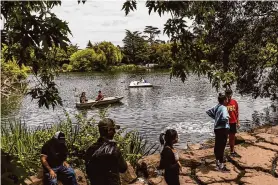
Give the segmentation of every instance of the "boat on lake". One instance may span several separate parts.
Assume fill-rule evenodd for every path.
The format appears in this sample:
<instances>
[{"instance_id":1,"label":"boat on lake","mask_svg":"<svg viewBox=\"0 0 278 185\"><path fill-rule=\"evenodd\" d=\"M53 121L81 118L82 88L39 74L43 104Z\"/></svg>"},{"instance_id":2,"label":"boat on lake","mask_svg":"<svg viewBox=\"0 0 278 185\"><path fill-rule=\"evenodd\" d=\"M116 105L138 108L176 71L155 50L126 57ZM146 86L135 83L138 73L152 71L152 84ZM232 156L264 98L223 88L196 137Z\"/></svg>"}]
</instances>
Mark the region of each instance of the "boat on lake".
<instances>
[{"instance_id":1,"label":"boat on lake","mask_svg":"<svg viewBox=\"0 0 278 185\"><path fill-rule=\"evenodd\" d=\"M88 100L87 102L83 103L76 103L76 107L79 108L89 108L94 106L103 105L117 103L121 101L122 98L123 100L123 97L119 97L115 96L117 97L106 97L102 100L97 101L93 100Z\"/></svg>"},{"instance_id":2,"label":"boat on lake","mask_svg":"<svg viewBox=\"0 0 278 185\"><path fill-rule=\"evenodd\" d=\"M154 86L150 83L139 81L132 81L129 86L129 88L133 88L146 87L152 87Z\"/></svg>"}]
</instances>

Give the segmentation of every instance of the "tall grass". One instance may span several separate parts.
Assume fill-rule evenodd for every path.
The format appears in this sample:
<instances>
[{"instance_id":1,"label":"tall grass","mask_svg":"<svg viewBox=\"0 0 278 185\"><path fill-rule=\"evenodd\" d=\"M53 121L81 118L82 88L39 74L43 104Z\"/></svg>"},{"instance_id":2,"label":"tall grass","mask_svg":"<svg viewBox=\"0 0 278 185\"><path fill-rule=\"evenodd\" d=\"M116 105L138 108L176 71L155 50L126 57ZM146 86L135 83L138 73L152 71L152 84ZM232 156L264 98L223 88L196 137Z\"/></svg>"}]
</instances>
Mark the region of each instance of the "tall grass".
<instances>
[{"instance_id":1,"label":"tall grass","mask_svg":"<svg viewBox=\"0 0 278 185\"><path fill-rule=\"evenodd\" d=\"M24 168L29 175L34 174L41 165L40 162L40 154L43 144L52 137L56 131L61 131L65 133L67 145L69 150L68 162L74 167L78 167L84 170L84 163L83 156L88 147L98 140L99 134L95 119L86 119L80 115L75 115L75 121L73 121L68 113L66 113L66 119L57 124L49 126L46 125L34 128L33 129L29 127L23 122L14 120L2 125L1 130L1 150L9 155L14 157L18 160L18 164ZM154 153L159 148L155 145L148 145L148 142L136 131L129 131L121 130L115 135L115 139L122 152L125 159L131 162L131 164L135 165L138 159L145 155ZM105 113L101 112L100 117L105 117Z\"/></svg>"}]
</instances>

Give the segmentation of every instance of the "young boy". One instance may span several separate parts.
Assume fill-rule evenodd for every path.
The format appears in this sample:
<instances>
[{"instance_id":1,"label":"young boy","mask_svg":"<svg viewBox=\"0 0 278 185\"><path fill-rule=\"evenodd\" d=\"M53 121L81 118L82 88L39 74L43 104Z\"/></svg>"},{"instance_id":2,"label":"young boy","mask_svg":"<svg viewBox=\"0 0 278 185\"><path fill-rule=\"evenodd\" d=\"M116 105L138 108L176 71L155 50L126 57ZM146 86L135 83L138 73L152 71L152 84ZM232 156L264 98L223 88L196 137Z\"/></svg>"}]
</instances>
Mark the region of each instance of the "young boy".
<instances>
[{"instance_id":1,"label":"young boy","mask_svg":"<svg viewBox=\"0 0 278 185\"><path fill-rule=\"evenodd\" d=\"M215 143L214 152L216 159L216 169L222 172L227 172L231 171L225 167L224 162L224 152L227 141L229 130L229 115L227 109L227 107L225 107L225 103L227 103L227 99L226 96L220 93L218 97L218 100L219 104L207 111L206 112L209 116L215 120L214 126L215 138Z\"/></svg>"},{"instance_id":2,"label":"young boy","mask_svg":"<svg viewBox=\"0 0 278 185\"><path fill-rule=\"evenodd\" d=\"M237 153L236 155L234 148L235 144L235 135L237 132L237 127L241 126L240 125L238 117L239 118L238 108L238 104L236 100L232 99L232 95L233 93L231 89L229 89L225 91L225 94L228 99L227 103L225 104L228 110L230 118L229 119L230 128L229 133L229 141L231 156L237 157Z\"/></svg>"}]
</instances>

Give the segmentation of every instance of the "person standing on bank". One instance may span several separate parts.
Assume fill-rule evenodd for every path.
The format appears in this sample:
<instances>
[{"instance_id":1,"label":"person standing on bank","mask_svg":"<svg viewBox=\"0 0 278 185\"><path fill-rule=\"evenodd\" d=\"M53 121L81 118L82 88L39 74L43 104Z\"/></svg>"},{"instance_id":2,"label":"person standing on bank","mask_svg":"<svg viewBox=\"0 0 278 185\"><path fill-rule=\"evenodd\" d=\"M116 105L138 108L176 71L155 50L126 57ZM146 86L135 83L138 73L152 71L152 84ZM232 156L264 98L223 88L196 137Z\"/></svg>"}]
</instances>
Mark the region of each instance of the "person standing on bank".
<instances>
[{"instance_id":1,"label":"person standing on bank","mask_svg":"<svg viewBox=\"0 0 278 185\"><path fill-rule=\"evenodd\" d=\"M74 171L69 165L66 161L68 153L68 150L65 141L65 134L59 131L57 132L56 132L54 136L43 145L41 152L41 161L43 168L43 184L46 185L58 185L57 179L58 180L60 180L63 184L72 185L77 185L77 183Z\"/></svg>"},{"instance_id":2,"label":"person standing on bank","mask_svg":"<svg viewBox=\"0 0 278 185\"><path fill-rule=\"evenodd\" d=\"M214 152L216 159L216 169L223 172L227 172L231 171L225 167L224 162L224 152L227 141L229 130L229 116L227 108L225 105L227 103L227 99L225 95L219 93L218 100L219 104L205 112L209 115L209 116L215 120L214 126L215 138L215 143Z\"/></svg>"},{"instance_id":3,"label":"person standing on bank","mask_svg":"<svg viewBox=\"0 0 278 185\"><path fill-rule=\"evenodd\" d=\"M105 118L99 121L98 125L100 136L96 143L89 147L84 156L85 160L86 172L90 181L92 185L121 185L119 173L124 173L127 169L127 164L122 155L115 141L112 141L117 129L121 127L115 124L114 120L109 118Z\"/></svg>"},{"instance_id":4,"label":"person standing on bank","mask_svg":"<svg viewBox=\"0 0 278 185\"><path fill-rule=\"evenodd\" d=\"M160 162L159 169L164 169L165 171L164 176L165 180L168 185L180 185L179 178L179 172L181 171L182 167L179 161L179 159L178 152L174 149L173 145L178 142L178 136L177 131L172 129L168 129L165 133L160 134L160 141L161 145L165 145L161 153L161 157Z\"/></svg>"},{"instance_id":5,"label":"person standing on bank","mask_svg":"<svg viewBox=\"0 0 278 185\"><path fill-rule=\"evenodd\" d=\"M227 107L230 118L229 119L230 130L229 133L229 138L230 152L231 156L237 157L239 155L235 152L234 148L235 144L235 136L237 132L237 127L241 126L240 125L239 120L239 111L238 104L236 100L232 99L232 95L233 93L231 89L227 89L225 92L225 94L228 99L227 104L226 102L226 107Z\"/></svg>"}]
</instances>

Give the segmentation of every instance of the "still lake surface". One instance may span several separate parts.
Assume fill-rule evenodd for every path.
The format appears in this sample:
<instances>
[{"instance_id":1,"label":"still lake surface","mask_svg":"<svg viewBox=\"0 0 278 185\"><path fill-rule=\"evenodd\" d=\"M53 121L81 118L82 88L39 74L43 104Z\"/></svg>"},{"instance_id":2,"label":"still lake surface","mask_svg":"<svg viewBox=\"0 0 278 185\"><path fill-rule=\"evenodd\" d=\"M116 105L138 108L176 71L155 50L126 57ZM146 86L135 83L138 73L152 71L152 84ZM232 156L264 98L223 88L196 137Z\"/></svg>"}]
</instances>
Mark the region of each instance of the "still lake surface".
<instances>
[{"instance_id":1,"label":"still lake surface","mask_svg":"<svg viewBox=\"0 0 278 185\"><path fill-rule=\"evenodd\" d=\"M65 107L58 107L54 109L38 108L37 102L28 96L23 99L20 108L11 115L4 117L6 118L15 116L25 121L27 125L34 126L48 124L54 124L65 118L63 108L71 115L82 113L85 117L89 118L93 116L98 120L98 113L100 109L96 108L84 110L77 110L74 103L80 99L76 96L83 91L85 91L89 99L97 97L97 91L101 89L105 96L124 96L121 104L113 105L109 108L108 113L109 117L115 119L122 128L137 130L153 143L158 141L159 134L169 128L173 128L178 131L180 140L178 147L182 148L185 147L187 142L202 142L207 139L213 137L213 120L206 115L205 111L217 103L217 93L205 77L190 76L183 84L180 79L175 78L171 79L168 72L147 72L149 73L137 74L120 73L114 74L100 74L78 73L61 74L55 81L59 86L60 93ZM263 99L259 98L254 100L251 96L241 96L235 92L234 97L238 102L240 110L240 118L243 128L250 126L255 113L263 113L265 109L271 105L270 99ZM153 84L154 88L128 88L129 83L134 80L139 80L142 76L149 82Z\"/></svg>"}]
</instances>

